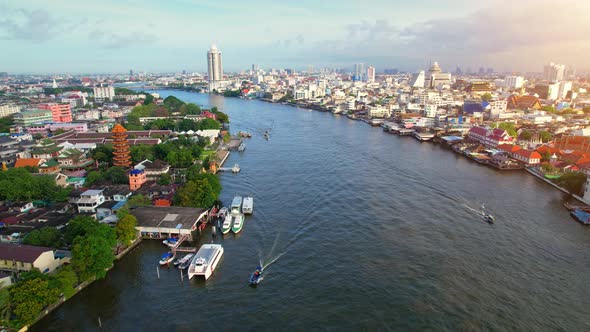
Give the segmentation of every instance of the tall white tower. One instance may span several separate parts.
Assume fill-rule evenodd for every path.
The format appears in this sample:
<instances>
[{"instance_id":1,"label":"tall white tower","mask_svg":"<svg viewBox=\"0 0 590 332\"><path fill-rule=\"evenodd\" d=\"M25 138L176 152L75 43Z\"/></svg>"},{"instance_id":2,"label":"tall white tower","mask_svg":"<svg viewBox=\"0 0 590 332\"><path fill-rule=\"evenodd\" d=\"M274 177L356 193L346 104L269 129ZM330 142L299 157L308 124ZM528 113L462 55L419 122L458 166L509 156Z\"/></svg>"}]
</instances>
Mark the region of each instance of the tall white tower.
<instances>
[{"instance_id":1,"label":"tall white tower","mask_svg":"<svg viewBox=\"0 0 590 332\"><path fill-rule=\"evenodd\" d=\"M207 53L208 67L208 75L210 83L222 81L223 77L222 60L221 52L217 48L215 44L213 44L210 49Z\"/></svg>"}]
</instances>

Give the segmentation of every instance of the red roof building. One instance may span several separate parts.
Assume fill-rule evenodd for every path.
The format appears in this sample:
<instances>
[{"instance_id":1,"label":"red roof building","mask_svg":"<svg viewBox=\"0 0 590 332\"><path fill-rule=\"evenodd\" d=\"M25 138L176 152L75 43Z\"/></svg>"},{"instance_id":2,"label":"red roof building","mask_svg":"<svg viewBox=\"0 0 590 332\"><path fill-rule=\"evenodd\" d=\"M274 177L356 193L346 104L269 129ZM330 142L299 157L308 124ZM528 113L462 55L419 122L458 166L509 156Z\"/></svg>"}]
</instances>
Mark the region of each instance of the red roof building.
<instances>
[{"instance_id":1,"label":"red roof building","mask_svg":"<svg viewBox=\"0 0 590 332\"><path fill-rule=\"evenodd\" d=\"M540 162L542 157L541 156L537 151L532 151L524 149L521 149L513 153L513 157L518 160L528 165L538 165Z\"/></svg>"}]
</instances>

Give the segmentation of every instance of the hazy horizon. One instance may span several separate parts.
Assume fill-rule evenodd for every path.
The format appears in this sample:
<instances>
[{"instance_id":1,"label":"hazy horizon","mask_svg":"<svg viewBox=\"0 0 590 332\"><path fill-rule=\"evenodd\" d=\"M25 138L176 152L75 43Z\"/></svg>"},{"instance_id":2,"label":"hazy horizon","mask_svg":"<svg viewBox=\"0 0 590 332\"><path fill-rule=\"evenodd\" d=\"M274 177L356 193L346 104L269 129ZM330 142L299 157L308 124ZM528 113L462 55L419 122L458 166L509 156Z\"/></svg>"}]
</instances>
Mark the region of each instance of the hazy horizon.
<instances>
[{"instance_id":1,"label":"hazy horizon","mask_svg":"<svg viewBox=\"0 0 590 332\"><path fill-rule=\"evenodd\" d=\"M543 64L551 61L568 65L580 70L588 69L582 56L590 49L589 39L585 34L590 25L583 15L590 8L590 4L582 1L530 1L512 2L493 0L484 4L463 0L453 0L443 3L433 0L418 0L408 4L401 1L327 1L318 3L307 0L286 4L267 0L210 2L197 0L177 0L161 3L154 1L55 1L47 2L35 0L0 1L0 37L4 46L0 70L12 73L127 73L131 68L135 72L204 72L206 68L206 50L215 42L223 54L224 72L238 72L249 68L254 63L263 68L288 68L303 69L307 66L349 68L359 61L376 67L379 72L388 67L410 72L428 68L430 61L438 61L444 71L454 71L458 64L465 72L469 66L475 72L480 67L493 68L498 72L541 72Z\"/></svg>"}]
</instances>

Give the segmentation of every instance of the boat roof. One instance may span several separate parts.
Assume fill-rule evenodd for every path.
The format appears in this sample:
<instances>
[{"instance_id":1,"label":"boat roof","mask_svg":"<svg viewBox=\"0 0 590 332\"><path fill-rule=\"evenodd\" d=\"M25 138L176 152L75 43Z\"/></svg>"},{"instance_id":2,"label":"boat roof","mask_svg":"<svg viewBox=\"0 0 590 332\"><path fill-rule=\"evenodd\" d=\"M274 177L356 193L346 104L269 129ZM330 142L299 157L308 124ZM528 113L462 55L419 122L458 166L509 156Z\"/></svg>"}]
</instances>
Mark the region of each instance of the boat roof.
<instances>
[{"instance_id":1,"label":"boat roof","mask_svg":"<svg viewBox=\"0 0 590 332\"><path fill-rule=\"evenodd\" d=\"M242 197L240 196L235 196L232 201L231 205L233 206L231 207L236 206L240 206L242 202Z\"/></svg>"},{"instance_id":2,"label":"boat roof","mask_svg":"<svg viewBox=\"0 0 590 332\"><path fill-rule=\"evenodd\" d=\"M207 263L211 262L214 256L222 247L220 244L203 244L195 256L195 260L196 259L200 257L205 258L205 259Z\"/></svg>"}]
</instances>

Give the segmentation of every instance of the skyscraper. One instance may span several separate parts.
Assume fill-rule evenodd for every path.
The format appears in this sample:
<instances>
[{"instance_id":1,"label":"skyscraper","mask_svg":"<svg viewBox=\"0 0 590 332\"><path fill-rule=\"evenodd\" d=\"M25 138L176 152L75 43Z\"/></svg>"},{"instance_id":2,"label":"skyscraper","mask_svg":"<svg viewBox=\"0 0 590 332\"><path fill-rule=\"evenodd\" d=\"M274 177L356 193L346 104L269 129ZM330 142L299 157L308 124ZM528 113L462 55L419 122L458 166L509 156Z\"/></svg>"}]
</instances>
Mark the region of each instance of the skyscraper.
<instances>
[{"instance_id":1,"label":"skyscraper","mask_svg":"<svg viewBox=\"0 0 590 332\"><path fill-rule=\"evenodd\" d=\"M365 73L365 67L364 63L358 63L356 64L355 64L353 81L354 80L363 80Z\"/></svg>"},{"instance_id":2,"label":"skyscraper","mask_svg":"<svg viewBox=\"0 0 590 332\"><path fill-rule=\"evenodd\" d=\"M207 53L208 67L208 78L210 83L220 82L223 78L222 60L221 53L217 48L215 44L213 44L210 49Z\"/></svg>"},{"instance_id":3,"label":"skyscraper","mask_svg":"<svg viewBox=\"0 0 590 332\"><path fill-rule=\"evenodd\" d=\"M556 64L552 62L544 66L544 79L548 81L555 82L562 81L564 77L565 67L564 65Z\"/></svg>"},{"instance_id":4,"label":"skyscraper","mask_svg":"<svg viewBox=\"0 0 590 332\"><path fill-rule=\"evenodd\" d=\"M371 66L370 65L367 69L367 82L375 82L375 68Z\"/></svg>"}]
</instances>

